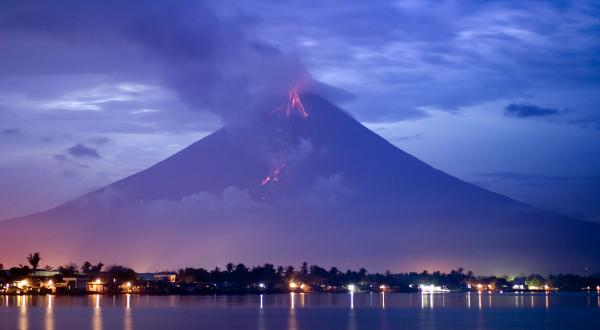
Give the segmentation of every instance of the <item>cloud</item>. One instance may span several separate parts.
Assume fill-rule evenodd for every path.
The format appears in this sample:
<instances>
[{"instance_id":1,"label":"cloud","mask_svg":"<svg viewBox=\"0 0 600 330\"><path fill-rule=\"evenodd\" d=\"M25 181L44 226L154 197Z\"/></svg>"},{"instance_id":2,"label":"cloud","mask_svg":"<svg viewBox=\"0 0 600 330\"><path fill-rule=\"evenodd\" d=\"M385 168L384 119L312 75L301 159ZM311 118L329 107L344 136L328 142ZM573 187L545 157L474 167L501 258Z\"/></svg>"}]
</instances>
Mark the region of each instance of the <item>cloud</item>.
<instances>
[{"instance_id":1,"label":"cloud","mask_svg":"<svg viewBox=\"0 0 600 330\"><path fill-rule=\"evenodd\" d=\"M0 134L5 135L17 135L22 133L21 129L15 128L6 128L8 129L4 129L0 130Z\"/></svg>"},{"instance_id":2,"label":"cloud","mask_svg":"<svg viewBox=\"0 0 600 330\"><path fill-rule=\"evenodd\" d=\"M312 190L305 197L307 201L315 204L315 206L330 203L343 203L357 193L356 190L348 186L343 174L339 173L336 173L329 176L318 178Z\"/></svg>"},{"instance_id":3,"label":"cloud","mask_svg":"<svg viewBox=\"0 0 600 330\"><path fill-rule=\"evenodd\" d=\"M51 157L53 159L58 162L65 165L68 168L63 170L61 176L66 177L74 177L76 172L75 172L71 169L75 168L84 169L89 169L90 167L89 165L78 162L74 157L70 157L64 154L57 154Z\"/></svg>"},{"instance_id":4,"label":"cloud","mask_svg":"<svg viewBox=\"0 0 600 330\"><path fill-rule=\"evenodd\" d=\"M562 110L554 108L541 107L533 104L517 104L513 103L508 105L504 109L504 114L506 117L521 118L555 118L560 116L560 119L554 120L557 122L567 124L576 125L582 128L591 128L596 130L600 130L600 117L596 114L590 114L586 115L581 113L581 111Z\"/></svg>"},{"instance_id":5,"label":"cloud","mask_svg":"<svg viewBox=\"0 0 600 330\"><path fill-rule=\"evenodd\" d=\"M582 118L576 119L574 119L568 122L572 124L578 125L584 128L592 127L592 128L600 131L600 116L593 115Z\"/></svg>"},{"instance_id":6,"label":"cloud","mask_svg":"<svg viewBox=\"0 0 600 330\"><path fill-rule=\"evenodd\" d=\"M115 103L136 101L147 92L147 81L151 81L159 88L174 91L178 100L186 105L188 111L211 111L218 114L226 121L237 121L247 116L256 105L263 102L265 98L285 92L301 79L309 78L298 58L283 55L278 49L257 37L254 31L258 21L255 17L246 14L234 5L207 1L183 1L159 2L141 1L120 2L38 1L1 2L0 7L0 28L3 32L3 43L10 51L3 54L0 71L15 75L49 73L94 74L112 81L111 85L118 89L109 96L76 94L46 102L41 106L46 109L75 110L86 112L101 112Z\"/></svg>"},{"instance_id":7,"label":"cloud","mask_svg":"<svg viewBox=\"0 0 600 330\"><path fill-rule=\"evenodd\" d=\"M593 1L569 2L522 2L518 4L500 1L369 1L349 4L341 0L328 1L317 6L303 1L279 1L275 3L268 0L242 4L264 14L264 24L273 27L263 31L285 49L292 49L306 56L307 66L318 80L344 89L356 95L356 100L348 105L348 109L365 121L395 121L424 115L420 108L429 107L455 112L467 107L488 102L531 96L538 96L544 100L560 92L584 91L587 99L594 99L600 84L597 57L600 51L596 29L600 11ZM584 111L597 111L591 106Z\"/></svg>"},{"instance_id":8,"label":"cloud","mask_svg":"<svg viewBox=\"0 0 600 330\"><path fill-rule=\"evenodd\" d=\"M97 158L101 158L100 154L99 154L98 150L91 147L86 146L83 144L79 143L67 149L66 150L68 154L74 157L84 157Z\"/></svg>"},{"instance_id":9,"label":"cloud","mask_svg":"<svg viewBox=\"0 0 600 330\"><path fill-rule=\"evenodd\" d=\"M539 117L554 116L560 114L561 110L553 108L540 107L536 105L530 104L517 104L513 103L505 106L504 112L505 116L512 117L522 118L535 117Z\"/></svg>"}]
</instances>

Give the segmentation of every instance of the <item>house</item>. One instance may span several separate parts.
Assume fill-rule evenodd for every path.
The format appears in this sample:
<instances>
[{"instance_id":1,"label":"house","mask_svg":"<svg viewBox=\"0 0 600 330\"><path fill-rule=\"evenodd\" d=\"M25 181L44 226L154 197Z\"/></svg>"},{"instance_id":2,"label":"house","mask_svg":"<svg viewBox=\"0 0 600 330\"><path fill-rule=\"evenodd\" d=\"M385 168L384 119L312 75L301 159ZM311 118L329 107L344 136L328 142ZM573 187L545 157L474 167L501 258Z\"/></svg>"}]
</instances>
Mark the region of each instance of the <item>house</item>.
<instances>
[{"instance_id":1,"label":"house","mask_svg":"<svg viewBox=\"0 0 600 330\"><path fill-rule=\"evenodd\" d=\"M86 291L89 293L99 293L97 294L109 292L108 291L108 284L103 279L99 278L97 278L92 281L88 281L86 284Z\"/></svg>"},{"instance_id":2,"label":"house","mask_svg":"<svg viewBox=\"0 0 600 330\"><path fill-rule=\"evenodd\" d=\"M38 270L33 272L29 275L30 285L37 293L56 293L56 278L61 274L57 271Z\"/></svg>"}]
</instances>

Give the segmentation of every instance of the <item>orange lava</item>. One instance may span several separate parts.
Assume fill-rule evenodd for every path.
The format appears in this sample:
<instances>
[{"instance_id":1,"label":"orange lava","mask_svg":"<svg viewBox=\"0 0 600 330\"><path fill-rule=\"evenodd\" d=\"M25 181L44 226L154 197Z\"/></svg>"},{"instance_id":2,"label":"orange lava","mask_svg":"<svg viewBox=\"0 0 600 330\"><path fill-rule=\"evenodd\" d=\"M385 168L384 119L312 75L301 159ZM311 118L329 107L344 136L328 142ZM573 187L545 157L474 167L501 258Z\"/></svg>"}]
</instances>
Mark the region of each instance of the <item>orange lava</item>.
<instances>
[{"instance_id":1,"label":"orange lava","mask_svg":"<svg viewBox=\"0 0 600 330\"><path fill-rule=\"evenodd\" d=\"M284 113L286 117L290 117L294 113L298 113L302 118L307 119L309 116L308 112L305 109L302 103L297 87L295 87L290 90L289 95L288 103L286 107L281 106L272 111L270 115L276 112L279 113Z\"/></svg>"},{"instance_id":2,"label":"orange lava","mask_svg":"<svg viewBox=\"0 0 600 330\"><path fill-rule=\"evenodd\" d=\"M279 176L281 172L286 165L283 161L279 166L278 166L272 171L271 175L266 176L261 182L260 186L264 186L270 182L275 182L279 181Z\"/></svg>"}]
</instances>

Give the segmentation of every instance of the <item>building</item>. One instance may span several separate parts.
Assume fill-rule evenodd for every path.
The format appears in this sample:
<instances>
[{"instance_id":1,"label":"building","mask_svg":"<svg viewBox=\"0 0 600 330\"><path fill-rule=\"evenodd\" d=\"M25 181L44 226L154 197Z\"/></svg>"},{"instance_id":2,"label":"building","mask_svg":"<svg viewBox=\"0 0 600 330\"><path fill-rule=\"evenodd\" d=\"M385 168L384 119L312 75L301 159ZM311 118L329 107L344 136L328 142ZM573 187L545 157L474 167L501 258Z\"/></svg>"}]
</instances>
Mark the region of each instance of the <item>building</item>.
<instances>
[{"instance_id":1,"label":"building","mask_svg":"<svg viewBox=\"0 0 600 330\"><path fill-rule=\"evenodd\" d=\"M140 280L147 282L161 282L159 281L170 283L175 283L177 279L177 274L174 272L159 272L157 273L138 273L137 276L138 276Z\"/></svg>"},{"instance_id":2,"label":"building","mask_svg":"<svg viewBox=\"0 0 600 330\"><path fill-rule=\"evenodd\" d=\"M97 293L99 294L108 292L108 286L106 282L100 278L98 278L92 281L87 281L86 286L86 291L89 293Z\"/></svg>"}]
</instances>

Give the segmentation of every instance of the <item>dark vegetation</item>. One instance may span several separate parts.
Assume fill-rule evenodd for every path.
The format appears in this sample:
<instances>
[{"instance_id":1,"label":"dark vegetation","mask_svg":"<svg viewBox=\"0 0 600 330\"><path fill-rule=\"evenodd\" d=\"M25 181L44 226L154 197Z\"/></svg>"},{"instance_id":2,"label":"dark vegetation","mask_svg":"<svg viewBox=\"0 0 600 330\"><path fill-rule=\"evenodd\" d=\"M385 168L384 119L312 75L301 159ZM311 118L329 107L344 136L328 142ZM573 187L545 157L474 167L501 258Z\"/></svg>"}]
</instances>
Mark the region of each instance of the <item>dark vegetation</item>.
<instances>
[{"instance_id":1,"label":"dark vegetation","mask_svg":"<svg viewBox=\"0 0 600 330\"><path fill-rule=\"evenodd\" d=\"M453 291L465 291L469 290L492 291L555 290L568 291L597 290L600 285L600 275L585 276L570 274L551 275L546 277L538 274L513 276L477 276L470 271L465 272L462 268L446 273L425 271L394 274L389 272L372 274L365 269L342 271L334 266L328 269L315 265L303 264L297 268L290 266L284 267L271 264L249 267L241 263L235 264L229 263L222 269L218 267L210 270L201 268L184 268L174 272L162 272L157 274L175 275L172 280L162 277L148 278L148 274L136 273L133 269L119 265L104 267L103 263L93 264L87 261L79 267L72 263L56 267L47 266L43 269L52 275L37 270L41 258L39 253L32 253L27 258L31 266L21 265L6 270L0 263L0 284L5 285L28 279L42 281L43 276L57 284L67 278L79 278L86 282L100 281L108 286L105 292L120 293L124 283L129 283L135 292L181 294L277 292L304 291L331 292L346 292L353 285L356 290L369 291L390 291L405 292L418 291L420 285L432 285Z\"/></svg>"}]
</instances>

